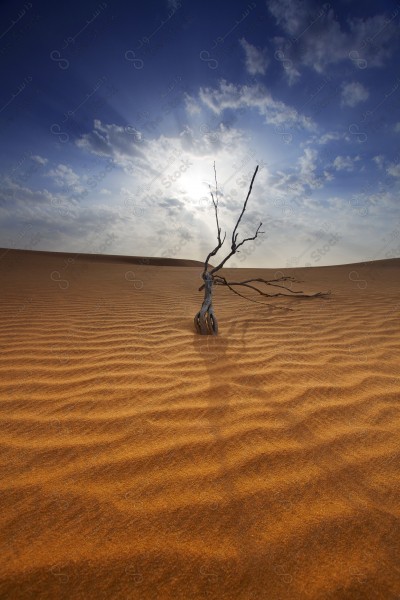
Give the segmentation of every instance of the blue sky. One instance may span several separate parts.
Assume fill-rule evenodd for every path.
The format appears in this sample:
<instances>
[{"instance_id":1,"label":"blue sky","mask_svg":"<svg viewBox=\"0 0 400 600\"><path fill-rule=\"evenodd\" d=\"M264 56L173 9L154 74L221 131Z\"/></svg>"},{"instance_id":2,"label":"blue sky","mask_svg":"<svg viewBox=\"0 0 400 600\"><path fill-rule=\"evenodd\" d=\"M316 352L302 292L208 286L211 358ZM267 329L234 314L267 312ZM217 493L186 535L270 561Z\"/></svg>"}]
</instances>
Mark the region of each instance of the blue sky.
<instances>
[{"instance_id":1,"label":"blue sky","mask_svg":"<svg viewBox=\"0 0 400 600\"><path fill-rule=\"evenodd\" d=\"M400 72L398 68L400 5L395 2L367 3L348 0L322 4L306 0L191 2L167 0L136 4L116 0L108 2L30 3L3 3L1 8L0 59L2 82L0 93L0 246L9 248L169 257L203 260L216 241L216 225L208 187L214 184L213 162L217 170L221 227L229 235L241 210L254 169L260 167L239 233L247 238L262 220L264 235L230 260L227 266L272 267L337 264L400 256Z\"/></svg>"}]
</instances>

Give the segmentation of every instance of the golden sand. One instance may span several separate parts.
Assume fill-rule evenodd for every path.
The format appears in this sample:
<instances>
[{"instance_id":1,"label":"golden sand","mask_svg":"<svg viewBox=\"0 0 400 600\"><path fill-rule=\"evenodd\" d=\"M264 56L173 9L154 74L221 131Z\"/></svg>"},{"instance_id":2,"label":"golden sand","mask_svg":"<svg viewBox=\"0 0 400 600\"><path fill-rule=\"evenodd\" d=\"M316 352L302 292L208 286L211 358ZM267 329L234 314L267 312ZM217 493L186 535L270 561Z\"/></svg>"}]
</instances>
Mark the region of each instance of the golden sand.
<instances>
[{"instance_id":1,"label":"golden sand","mask_svg":"<svg viewBox=\"0 0 400 600\"><path fill-rule=\"evenodd\" d=\"M12 250L0 250L1 301L0 424L1 461L0 498L1 599L157 599L273 600L396 599L400 597L400 326L400 259L330 267L287 269L279 271L305 281L295 287L308 292L332 290L331 299L279 300L274 304L294 308L291 312L247 302L220 286L215 291L214 305L220 328L219 337L200 336L194 332L193 318L202 303L200 262L182 261L95 256ZM232 278L275 277L274 269L224 269L223 274Z\"/></svg>"}]
</instances>

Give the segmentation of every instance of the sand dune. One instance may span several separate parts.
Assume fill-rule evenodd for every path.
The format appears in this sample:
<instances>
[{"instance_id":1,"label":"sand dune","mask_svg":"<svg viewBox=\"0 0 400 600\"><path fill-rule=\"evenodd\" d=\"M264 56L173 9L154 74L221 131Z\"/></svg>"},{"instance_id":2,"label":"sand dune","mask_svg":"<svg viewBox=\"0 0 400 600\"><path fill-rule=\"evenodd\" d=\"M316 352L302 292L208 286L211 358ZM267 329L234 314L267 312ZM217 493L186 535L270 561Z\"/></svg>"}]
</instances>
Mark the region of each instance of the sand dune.
<instances>
[{"instance_id":1,"label":"sand dune","mask_svg":"<svg viewBox=\"0 0 400 600\"><path fill-rule=\"evenodd\" d=\"M81 255L0 249L1 304L0 415L1 456L0 537L1 559L0 597L10 599L185 599L210 598L218 600L395 599L400 597L400 376L399 371L400 259L327 267L288 269L223 269L227 277L270 277L283 272L304 281L296 287L305 291L333 290L331 299L277 300L275 309L248 302L219 287L214 304L221 332L217 338L195 334L192 319L201 305L201 262L153 258Z\"/></svg>"}]
</instances>

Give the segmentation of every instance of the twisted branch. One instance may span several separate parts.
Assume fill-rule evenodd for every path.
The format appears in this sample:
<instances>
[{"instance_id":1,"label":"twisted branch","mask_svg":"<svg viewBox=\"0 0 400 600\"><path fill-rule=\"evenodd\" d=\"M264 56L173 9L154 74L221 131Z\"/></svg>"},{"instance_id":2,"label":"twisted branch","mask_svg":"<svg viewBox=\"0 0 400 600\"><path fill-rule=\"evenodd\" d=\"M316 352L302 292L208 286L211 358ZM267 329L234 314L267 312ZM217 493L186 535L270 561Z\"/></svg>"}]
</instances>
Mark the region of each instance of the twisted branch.
<instances>
[{"instance_id":1,"label":"twisted branch","mask_svg":"<svg viewBox=\"0 0 400 600\"><path fill-rule=\"evenodd\" d=\"M218 241L217 245L208 255L205 262L203 276L207 272L209 261L211 257L215 255L222 246L225 240L226 236L226 231L223 239L221 242L221 229L219 225L218 216L218 193L217 178L216 174L215 161L214 163L215 185L215 195L216 199L215 200L210 186L210 192L212 199L214 207L217 227L217 241Z\"/></svg>"},{"instance_id":2,"label":"twisted branch","mask_svg":"<svg viewBox=\"0 0 400 600\"><path fill-rule=\"evenodd\" d=\"M253 237L245 238L238 245L236 242L238 235L236 232L247 205L247 202L250 196L255 178L258 171L259 166L257 165L250 184L249 190L240 215L234 229L232 233L231 252L222 260L220 264L213 268L210 272L212 275L223 267L223 266L229 259L233 255L237 252L239 247L243 245L247 241L251 241L256 239L259 233L266 233L259 230L262 225L261 221L258 227L255 234ZM215 162L214 167L215 169Z\"/></svg>"},{"instance_id":3,"label":"twisted branch","mask_svg":"<svg viewBox=\"0 0 400 600\"><path fill-rule=\"evenodd\" d=\"M238 292L235 287L242 286L250 289L267 298L285 297L296 298L326 298L331 292L319 292L312 294L306 294L300 290L293 290L283 283L285 282L302 283L292 276L284 276L269 280L261 278L253 278L238 282L228 282L225 277L216 274L235 253L239 252L239 248L247 242L255 240L259 234L266 233L260 230L262 222L258 225L254 236L245 238L238 244L238 228L247 206L247 203L252 191L254 181L259 167L257 166L253 175L243 207L232 233L230 253L217 265L208 270L210 257L215 256L226 240L226 231L222 240L218 216L218 188L215 161L214 163L215 189L215 198L210 186L210 193L212 198L215 214L217 229L217 245L208 255L205 261L202 276L204 283L199 287L199 291L205 289L205 296L202 307L196 315L194 320L196 329L201 334L211 333L217 336L218 330L218 325L212 305L212 285L224 285L232 292L246 300L275 308L289 311L292 308L273 305L250 298ZM272 293L261 290L251 283L260 283L283 290L276 293Z\"/></svg>"}]
</instances>

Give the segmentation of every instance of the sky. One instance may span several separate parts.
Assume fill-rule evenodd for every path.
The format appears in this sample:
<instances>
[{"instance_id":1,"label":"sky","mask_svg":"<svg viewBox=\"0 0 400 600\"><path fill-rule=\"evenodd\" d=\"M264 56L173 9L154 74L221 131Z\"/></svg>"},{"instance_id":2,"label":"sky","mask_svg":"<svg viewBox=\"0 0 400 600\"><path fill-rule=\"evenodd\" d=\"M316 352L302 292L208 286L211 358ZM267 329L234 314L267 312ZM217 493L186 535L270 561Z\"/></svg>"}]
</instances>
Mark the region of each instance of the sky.
<instances>
[{"instance_id":1,"label":"sky","mask_svg":"<svg viewBox=\"0 0 400 600\"><path fill-rule=\"evenodd\" d=\"M215 194L215 163L220 226L228 236L217 258L230 252L230 235L240 213L256 166L260 166L239 231L239 240L253 235L261 221L263 234L230 259L226 267L295 267L352 263L400 256L400 95L399 42L400 4L393 1L372 2L339 0L331 4L305 0L270 0L258 2L165 0L129 3L123 0L71 2L65 3L43 2L3 2L0 8L0 247L69 252L169 257L202 260L216 244L216 221L210 191Z\"/></svg>"}]
</instances>

